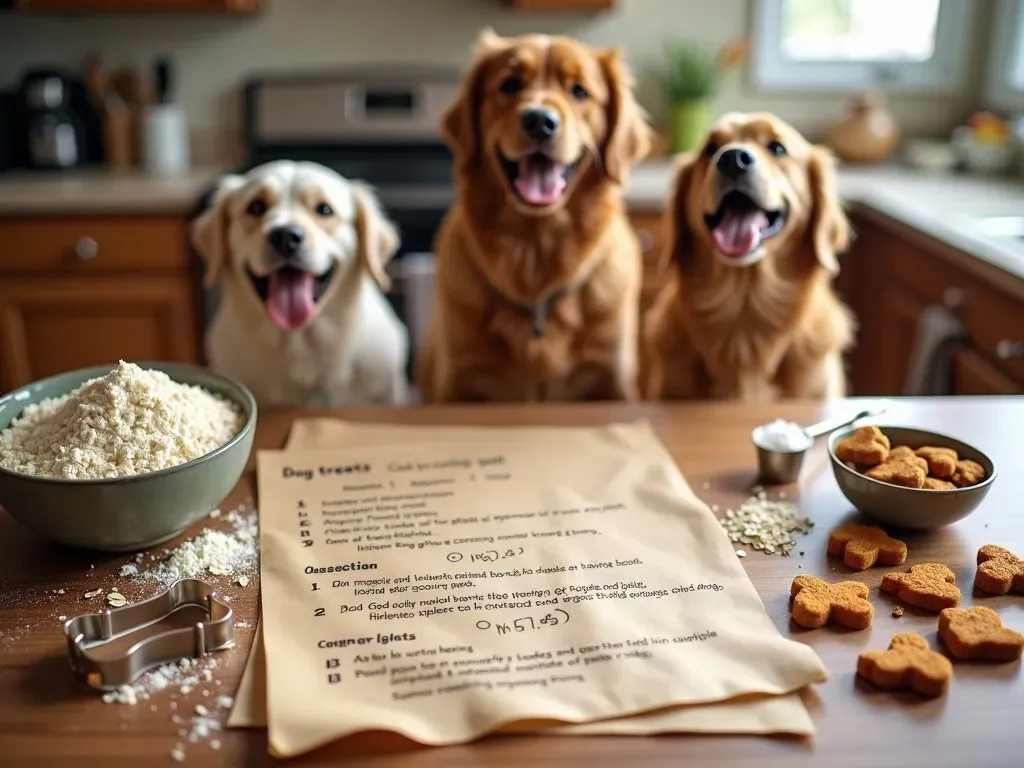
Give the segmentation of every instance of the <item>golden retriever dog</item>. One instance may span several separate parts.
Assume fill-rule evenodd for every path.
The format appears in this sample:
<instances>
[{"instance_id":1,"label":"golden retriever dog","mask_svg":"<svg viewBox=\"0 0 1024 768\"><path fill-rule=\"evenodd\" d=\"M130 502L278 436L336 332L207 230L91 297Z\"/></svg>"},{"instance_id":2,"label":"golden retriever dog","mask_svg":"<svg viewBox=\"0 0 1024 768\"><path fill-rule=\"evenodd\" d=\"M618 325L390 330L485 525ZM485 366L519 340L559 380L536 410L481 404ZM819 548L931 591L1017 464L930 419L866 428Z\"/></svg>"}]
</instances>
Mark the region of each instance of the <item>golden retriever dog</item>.
<instances>
[{"instance_id":1,"label":"golden retriever dog","mask_svg":"<svg viewBox=\"0 0 1024 768\"><path fill-rule=\"evenodd\" d=\"M660 266L672 272L666 287L646 316L644 349L642 353L643 385L647 399L732 399L748 402L765 402L783 398L835 398L846 393L842 355L852 342L854 327L852 316L832 292L831 283L839 268L837 256L849 246L852 231L837 194L833 158L824 148L812 145L793 128L771 113L730 114L720 117L700 151L683 158L678 167L664 225L668 240Z\"/></svg>"},{"instance_id":2,"label":"golden retriever dog","mask_svg":"<svg viewBox=\"0 0 1024 768\"><path fill-rule=\"evenodd\" d=\"M568 38L538 35L504 38L487 29L479 36L476 57L458 98L443 119L443 132L454 155L458 195L436 238L437 296L433 320L416 375L426 401L560 401L590 399L634 399L638 397L639 295L642 275L641 248L626 218L622 188L630 168L648 154L651 136L645 116L633 97L631 77L616 50L594 50Z\"/></svg>"},{"instance_id":3,"label":"golden retriever dog","mask_svg":"<svg viewBox=\"0 0 1024 768\"><path fill-rule=\"evenodd\" d=\"M409 398L405 371L409 344L407 332L384 295L390 284L383 267L398 249L399 238L370 188L314 163L277 161L254 168L246 174L222 177L209 208L192 224L193 245L206 262L206 287L220 286L220 303L204 342L210 367L241 380L263 405L314 406L373 403L404 404Z\"/></svg>"}]
</instances>

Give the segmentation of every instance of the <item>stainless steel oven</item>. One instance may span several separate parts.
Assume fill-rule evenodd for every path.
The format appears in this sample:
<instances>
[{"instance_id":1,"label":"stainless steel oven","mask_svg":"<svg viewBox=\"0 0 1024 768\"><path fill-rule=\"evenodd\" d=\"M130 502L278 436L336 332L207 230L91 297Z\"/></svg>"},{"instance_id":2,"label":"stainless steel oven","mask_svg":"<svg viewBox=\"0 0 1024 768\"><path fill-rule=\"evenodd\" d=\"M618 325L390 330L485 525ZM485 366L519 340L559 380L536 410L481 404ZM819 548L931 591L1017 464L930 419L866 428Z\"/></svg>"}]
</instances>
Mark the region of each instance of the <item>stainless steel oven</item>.
<instances>
[{"instance_id":1,"label":"stainless steel oven","mask_svg":"<svg viewBox=\"0 0 1024 768\"><path fill-rule=\"evenodd\" d=\"M413 359L433 303L434 277L433 243L436 231L453 198L451 155L439 136L442 113L458 94L459 72L404 66L323 73L290 74L252 78L244 88L244 113L246 161L240 172L277 158L318 162L352 179L363 179L374 187L389 217L396 223L401 235L401 248L388 268L394 283L389 299L413 338ZM208 315L216 305L216 295L205 303Z\"/></svg>"}]
</instances>

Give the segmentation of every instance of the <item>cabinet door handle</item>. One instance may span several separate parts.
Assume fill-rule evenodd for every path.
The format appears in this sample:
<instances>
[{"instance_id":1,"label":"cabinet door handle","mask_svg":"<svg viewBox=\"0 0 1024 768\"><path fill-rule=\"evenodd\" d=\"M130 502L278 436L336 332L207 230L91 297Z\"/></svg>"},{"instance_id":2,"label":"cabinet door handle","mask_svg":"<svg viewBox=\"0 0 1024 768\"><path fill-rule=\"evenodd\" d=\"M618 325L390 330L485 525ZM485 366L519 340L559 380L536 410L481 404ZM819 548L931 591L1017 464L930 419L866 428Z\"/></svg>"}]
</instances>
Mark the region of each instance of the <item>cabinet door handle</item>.
<instances>
[{"instance_id":1,"label":"cabinet door handle","mask_svg":"<svg viewBox=\"0 0 1024 768\"><path fill-rule=\"evenodd\" d=\"M1019 341L1007 339L1002 339L996 345L995 351L998 357L1004 360L1014 358L1024 357L1024 341Z\"/></svg>"},{"instance_id":2,"label":"cabinet door handle","mask_svg":"<svg viewBox=\"0 0 1024 768\"><path fill-rule=\"evenodd\" d=\"M95 258L98 252L98 245L96 241L89 237L82 237L76 243L74 247L75 256L79 259L84 260L91 260Z\"/></svg>"}]
</instances>

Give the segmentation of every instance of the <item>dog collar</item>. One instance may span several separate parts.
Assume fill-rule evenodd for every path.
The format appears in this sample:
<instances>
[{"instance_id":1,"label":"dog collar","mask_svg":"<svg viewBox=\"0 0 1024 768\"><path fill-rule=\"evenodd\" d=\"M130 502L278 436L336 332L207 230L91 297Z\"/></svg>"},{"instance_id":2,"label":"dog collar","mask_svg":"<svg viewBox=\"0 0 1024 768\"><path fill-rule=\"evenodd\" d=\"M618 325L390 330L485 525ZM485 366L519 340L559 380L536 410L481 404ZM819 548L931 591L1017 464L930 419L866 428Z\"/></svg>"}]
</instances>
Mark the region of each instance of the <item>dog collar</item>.
<instances>
[{"instance_id":1,"label":"dog collar","mask_svg":"<svg viewBox=\"0 0 1024 768\"><path fill-rule=\"evenodd\" d=\"M565 297L581 289L587 284L597 268L599 260L579 279L556 290L540 301L533 304L522 302L508 295L496 286L488 279L496 293L509 304L529 314L531 318L532 333L534 338L542 338L546 332L549 318L556 304Z\"/></svg>"}]
</instances>

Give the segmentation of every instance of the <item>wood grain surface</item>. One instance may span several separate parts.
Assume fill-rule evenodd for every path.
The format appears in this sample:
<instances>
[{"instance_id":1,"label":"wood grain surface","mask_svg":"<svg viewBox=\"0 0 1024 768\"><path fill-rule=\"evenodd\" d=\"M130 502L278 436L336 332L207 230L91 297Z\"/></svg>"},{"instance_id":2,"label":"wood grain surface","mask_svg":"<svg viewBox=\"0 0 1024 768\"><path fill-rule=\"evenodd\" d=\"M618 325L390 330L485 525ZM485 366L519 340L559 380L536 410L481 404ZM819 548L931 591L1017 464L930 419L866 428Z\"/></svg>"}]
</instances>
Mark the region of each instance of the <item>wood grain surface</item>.
<instances>
[{"instance_id":1,"label":"wood grain surface","mask_svg":"<svg viewBox=\"0 0 1024 768\"><path fill-rule=\"evenodd\" d=\"M890 617L892 598L876 591L886 568L878 566L856 577L870 585L877 614L872 629L857 633L824 629L806 633L790 626L787 591L794 576L804 572L838 580L850 572L824 552L829 529L855 516L834 482L821 440L806 461L800 485L776 490L798 499L816 526L789 558L752 553L742 561L779 631L813 646L828 665L832 679L805 695L819 732L811 739L674 735L657 737L499 737L460 747L380 750L364 739L337 744L291 762L296 765L385 766L389 768L458 768L472 766L569 766L650 768L682 765L880 767L1004 767L1024 765L1024 681L1019 662L1005 665L955 664L955 681L946 697L930 701L873 690L854 678L856 655L865 648L884 648L896 631L920 631L936 646L936 618L908 608L902 619ZM145 597L116 575L128 558L68 551L39 540L0 512L0 766L174 765L169 752L181 739L172 716L203 702L198 689L185 696L170 688L135 706L106 704L71 673L58 618L96 609L81 598L85 590L116 585L132 599ZM856 407L851 401L824 406L796 403L761 408L731 405L621 406L614 405L438 407L337 412L343 418L411 424L592 425L649 418L699 496L722 511L743 502L755 480L749 432L757 424L780 416L806 423ZM964 593L963 605L985 604L999 611L1007 625L1024 631L1024 595L990 598L971 595L976 551L984 543L998 543L1024 555L1024 474L1020 469L1021 436L1024 432L1024 398L897 399L882 423L930 428L961 438L990 454L1001 471L984 505L962 522L930 534L906 534L910 564L933 560L951 566ZM225 730L215 751L207 740L187 746L185 766L270 766L265 732ZM237 648L221 652L213 695L233 694L253 639L252 628L238 630ZM296 412L271 412L261 417L257 447L279 448ZM242 588L220 579L241 623L255 627L258 584ZM254 478L250 472L236 488L229 504L252 496ZM199 533L202 523L181 538Z\"/></svg>"}]
</instances>

